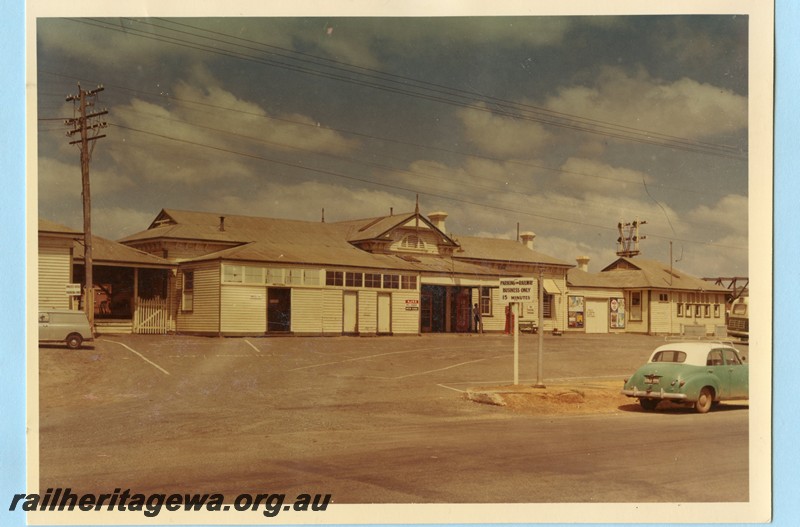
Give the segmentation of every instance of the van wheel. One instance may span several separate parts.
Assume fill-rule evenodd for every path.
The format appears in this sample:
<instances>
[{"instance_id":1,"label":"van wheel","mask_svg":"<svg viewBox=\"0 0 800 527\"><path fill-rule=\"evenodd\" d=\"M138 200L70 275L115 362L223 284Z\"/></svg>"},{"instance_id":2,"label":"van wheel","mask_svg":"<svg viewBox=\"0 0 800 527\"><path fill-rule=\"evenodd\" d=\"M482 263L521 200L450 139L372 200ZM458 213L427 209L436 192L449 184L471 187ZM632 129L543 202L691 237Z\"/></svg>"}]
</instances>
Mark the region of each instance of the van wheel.
<instances>
[{"instance_id":1,"label":"van wheel","mask_svg":"<svg viewBox=\"0 0 800 527\"><path fill-rule=\"evenodd\" d=\"M80 348L83 341L83 339L80 334L73 333L68 336L66 340L66 344L68 348L72 349L76 349Z\"/></svg>"}]
</instances>

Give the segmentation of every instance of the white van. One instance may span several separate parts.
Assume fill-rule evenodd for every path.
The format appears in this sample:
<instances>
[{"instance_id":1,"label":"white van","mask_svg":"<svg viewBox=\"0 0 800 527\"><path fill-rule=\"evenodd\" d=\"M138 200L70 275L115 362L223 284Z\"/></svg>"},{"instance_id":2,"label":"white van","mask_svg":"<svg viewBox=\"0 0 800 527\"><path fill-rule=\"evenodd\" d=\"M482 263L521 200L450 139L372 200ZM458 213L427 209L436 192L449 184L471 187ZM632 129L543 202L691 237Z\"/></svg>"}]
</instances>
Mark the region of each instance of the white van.
<instances>
[{"instance_id":1,"label":"white van","mask_svg":"<svg viewBox=\"0 0 800 527\"><path fill-rule=\"evenodd\" d=\"M39 343L64 343L71 349L79 349L83 342L94 340L86 314L82 311L62 310L39 311Z\"/></svg>"},{"instance_id":2,"label":"white van","mask_svg":"<svg viewBox=\"0 0 800 527\"><path fill-rule=\"evenodd\" d=\"M738 337L744 341L749 339L749 297L739 297L732 303L727 324L727 332L729 336Z\"/></svg>"}]
</instances>

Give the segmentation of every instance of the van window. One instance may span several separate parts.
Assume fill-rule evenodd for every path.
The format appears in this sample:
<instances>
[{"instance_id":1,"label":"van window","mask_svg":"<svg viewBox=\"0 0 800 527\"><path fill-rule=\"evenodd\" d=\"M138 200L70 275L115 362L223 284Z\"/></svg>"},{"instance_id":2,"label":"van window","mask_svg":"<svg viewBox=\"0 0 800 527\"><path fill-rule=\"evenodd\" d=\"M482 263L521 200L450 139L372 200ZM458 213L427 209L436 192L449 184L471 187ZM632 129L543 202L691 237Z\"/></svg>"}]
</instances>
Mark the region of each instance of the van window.
<instances>
[{"instance_id":1,"label":"van window","mask_svg":"<svg viewBox=\"0 0 800 527\"><path fill-rule=\"evenodd\" d=\"M742 303L733 305L732 314L737 315L746 315L747 313L747 305Z\"/></svg>"}]
</instances>

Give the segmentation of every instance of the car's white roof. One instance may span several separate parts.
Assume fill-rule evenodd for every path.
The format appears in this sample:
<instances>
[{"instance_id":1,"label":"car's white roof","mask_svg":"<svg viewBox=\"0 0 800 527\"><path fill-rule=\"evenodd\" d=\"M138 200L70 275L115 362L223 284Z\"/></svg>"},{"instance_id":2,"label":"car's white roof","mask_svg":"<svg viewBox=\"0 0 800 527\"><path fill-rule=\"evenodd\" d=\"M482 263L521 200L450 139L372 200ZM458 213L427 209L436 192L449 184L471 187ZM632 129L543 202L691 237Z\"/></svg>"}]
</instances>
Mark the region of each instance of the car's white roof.
<instances>
[{"instance_id":1,"label":"car's white roof","mask_svg":"<svg viewBox=\"0 0 800 527\"><path fill-rule=\"evenodd\" d=\"M716 349L724 348L736 350L732 345L716 341L694 341L692 342L678 342L670 343L660 346L654 350L650 357L651 360L656 353L666 350L674 350L686 353L687 357L684 363L688 364L705 365L709 351Z\"/></svg>"}]
</instances>

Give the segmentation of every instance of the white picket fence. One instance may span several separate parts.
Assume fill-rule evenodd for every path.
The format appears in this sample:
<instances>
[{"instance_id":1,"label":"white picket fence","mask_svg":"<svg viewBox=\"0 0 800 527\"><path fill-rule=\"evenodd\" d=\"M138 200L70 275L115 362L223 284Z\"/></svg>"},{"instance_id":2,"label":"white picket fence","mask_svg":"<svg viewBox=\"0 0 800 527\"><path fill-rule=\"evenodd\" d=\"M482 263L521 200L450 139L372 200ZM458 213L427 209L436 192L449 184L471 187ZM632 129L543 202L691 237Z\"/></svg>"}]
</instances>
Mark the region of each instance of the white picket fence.
<instances>
[{"instance_id":1,"label":"white picket fence","mask_svg":"<svg viewBox=\"0 0 800 527\"><path fill-rule=\"evenodd\" d=\"M155 297L151 299L138 299L134 316L133 333L148 334L166 334L169 329L169 312L167 300L159 297Z\"/></svg>"}]
</instances>

